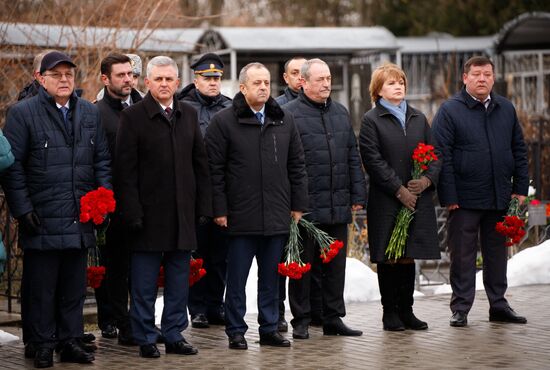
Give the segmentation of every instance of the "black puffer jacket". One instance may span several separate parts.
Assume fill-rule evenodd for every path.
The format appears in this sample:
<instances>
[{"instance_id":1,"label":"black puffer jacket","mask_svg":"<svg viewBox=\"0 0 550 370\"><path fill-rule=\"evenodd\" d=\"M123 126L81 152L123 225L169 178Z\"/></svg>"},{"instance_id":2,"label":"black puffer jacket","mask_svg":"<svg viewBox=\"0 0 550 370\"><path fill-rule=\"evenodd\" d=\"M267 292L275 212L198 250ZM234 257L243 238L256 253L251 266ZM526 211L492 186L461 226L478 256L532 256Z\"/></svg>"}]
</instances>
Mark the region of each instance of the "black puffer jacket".
<instances>
[{"instance_id":1,"label":"black puffer jacket","mask_svg":"<svg viewBox=\"0 0 550 370\"><path fill-rule=\"evenodd\" d=\"M301 92L298 98L284 106L292 113L301 137L304 151L308 176L309 192L309 213L308 218L315 222L326 224L345 224L351 222L351 205L366 205L366 183L357 147L357 142L350 121L349 114L345 107L329 98L325 105L316 104L310 100Z\"/></svg>"},{"instance_id":2,"label":"black puffer jacket","mask_svg":"<svg viewBox=\"0 0 550 370\"><path fill-rule=\"evenodd\" d=\"M188 103L194 107L198 114L199 124L201 132L204 137L209 123L214 114L227 107L231 106L231 99L222 94L212 98L201 96L193 83L185 87L177 96L178 100Z\"/></svg>"},{"instance_id":3,"label":"black puffer jacket","mask_svg":"<svg viewBox=\"0 0 550 370\"><path fill-rule=\"evenodd\" d=\"M283 94L275 98L276 102L281 106L282 106L294 100L298 97L299 93L295 92L288 87L287 86L284 90Z\"/></svg>"},{"instance_id":4,"label":"black puffer jacket","mask_svg":"<svg viewBox=\"0 0 550 370\"><path fill-rule=\"evenodd\" d=\"M281 235L289 233L290 215L291 210L304 211L307 207L307 179L305 168L303 151L299 135L291 115L280 107L271 97L266 104L265 119L263 126L257 120L242 94L238 93L234 98L232 106L221 111L212 118L206 134L206 140L213 190L213 208L215 217L228 216L228 233L235 235Z\"/></svg>"},{"instance_id":5,"label":"black puffer jacket","mask_svg":"<svg viewBox=\"0 0 550 370\"><path fill-rule=\"evenodd\" d=\"M41 86L38 95L18 103L9 110L4 133L12 146L15 162L5 175L3 185L12 215L16 218L35 210L41 221L40 233L36 235L20 234L21 245L26 249L54 250L90 247L96 243L91 223L82 224L79 222L80 198L88 192L100 186L111 188L110 158L106 140L97 107L73 94L70 100L70 114L72 118L74 135L71 137L67 132L54 100Z\"/></svg>"}]
</instances>

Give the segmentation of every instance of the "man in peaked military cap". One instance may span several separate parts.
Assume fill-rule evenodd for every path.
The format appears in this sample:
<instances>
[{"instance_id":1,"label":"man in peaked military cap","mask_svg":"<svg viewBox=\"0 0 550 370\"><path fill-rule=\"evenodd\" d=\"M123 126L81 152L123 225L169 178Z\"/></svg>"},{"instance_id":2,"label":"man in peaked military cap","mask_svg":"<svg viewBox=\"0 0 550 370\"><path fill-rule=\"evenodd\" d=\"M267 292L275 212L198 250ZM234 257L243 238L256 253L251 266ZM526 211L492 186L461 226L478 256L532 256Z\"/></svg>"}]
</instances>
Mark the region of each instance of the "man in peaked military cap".
<instances>
[{"instance_id":1,"label":"man in peaked military cap","mask_svg":"<svg viewBox=\"0 0 550 370\"><path fill-rule=\"evenodd\" d=\"M195 257L203 258L207 275L190 288L188 305L191 316L191 323L193 328L207 328L210 324L225 325L223 298L226 280L226 258L227 252L226 241L219 227L210 220L202 219L197 224L197 233L198 249L195 253ZM204 137L211 118L214 114L226 107L231 106L231 99L220 93L224 64L218 55L211 53L207 53L191 65L195 75L194 81L183 89L178 95L178 99L192 105L197 111L201 132Z\"/></svg>"}]
</instances>

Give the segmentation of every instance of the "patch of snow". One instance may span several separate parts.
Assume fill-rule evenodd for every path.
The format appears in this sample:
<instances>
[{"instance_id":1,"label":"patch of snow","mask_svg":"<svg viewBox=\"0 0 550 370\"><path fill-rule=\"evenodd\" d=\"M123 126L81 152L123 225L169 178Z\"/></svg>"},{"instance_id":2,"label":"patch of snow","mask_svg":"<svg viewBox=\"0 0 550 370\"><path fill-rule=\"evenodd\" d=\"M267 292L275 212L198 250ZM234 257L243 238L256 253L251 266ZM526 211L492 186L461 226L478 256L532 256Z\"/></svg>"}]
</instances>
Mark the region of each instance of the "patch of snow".
<instances>
[{"instance_id":1,"label":"patch of snow","mask_svg":"<svg viewBox=\"0 0 550 370\"><path fill-rule=\"evenodd\" d=\"M0 343L6 343L19 340L19 337L6 332L2 330L0 330Z\"/></svg>"}]
</instances>

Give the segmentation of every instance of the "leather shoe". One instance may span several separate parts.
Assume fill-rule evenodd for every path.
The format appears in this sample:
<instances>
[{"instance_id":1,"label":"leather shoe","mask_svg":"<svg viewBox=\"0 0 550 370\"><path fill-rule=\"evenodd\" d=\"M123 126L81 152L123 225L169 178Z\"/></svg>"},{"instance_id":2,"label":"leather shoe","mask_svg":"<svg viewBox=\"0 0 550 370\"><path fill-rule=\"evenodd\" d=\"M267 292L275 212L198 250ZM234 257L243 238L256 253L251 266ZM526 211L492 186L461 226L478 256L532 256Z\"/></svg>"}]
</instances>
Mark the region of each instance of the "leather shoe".
<instances>
[{"instance_id":1,"label":"leather shoe","mask_svg":"<svg viewBox=\"0 0 550 370\"><path fill-rule=\"evenodd\" d=\"M337 320L330 322L325 322L323 325L323 334L326 335L354 336L360 336L364 333L359 330L355 330L350 328L343 323L341 319L338 318Z\"/></svg>"},{"instance_id":2,"label":"leather shoe","mask_svg":"<svg viewBox=\"0 0 550 370\"><path fill-rule=\"evenodd\" d=\"M70 340L62 346L60 353L60 362L83 363L92 363L95 359L94 355L85 351L79 344L75 339Z\"/></svg>"},{"instance_id":3,"label":"leather shoe","mask_svg":"<svg viewBox=\"0 0 550 370\"><path fill-rule=\"evenodd\" d=\"M148 358L158 358L160 357L160 353L156 345L154 344L147 344L145 345L140 345L140 348L139 353L141 357Z\"/></svg>"},{"instance_id":4,"label":"leather shoe","mask_svg":"<svg viewBox=\"0 0 550 370\"><path fill-rule=\"evenodd\" d=\"M279 317L277 328L278 328L278 332L288 332L288 324L284 317Z\"/></svg>"},{"instance_id":5,"label":"leather shoe","mask_svg":"<svg viewBox=\"0 0 550 370\"><path fill-rule=\"evenodd\" d=\"M307 339L309 338L308 325L297 325L293 327L293 332L292 337L295 339Z\"/></svg>"},{"instance_id":6,"label":"leather shoe","mask_svg":"<svg viewBox=\"0 0 550 370\"><path fill-rule=\"evenodd\" d=\"M49 348L42 348L44 347L35 349L34 363L34 367L37 368L45 368L52 367L53 365L53 349Z\"/></svg>"},{"instance_id":7,"label":"leather shoe","mask_svg":"<svg viewBox=\"0 0 550 370\"><path fill-rule=\"evenodd\" d=\"M291 346L290 341L289 341L285 338L277 331L272 331L274 332L266 333L260 333L260 345L265 345L279 347L289 347Z\"/></svg>"},{"instance_id":8,"label":"leather shoe","mask_svg":"<svg viewBox=\"0 0 550 370\"><path fill-rule=\"evenodd\" d=\"M489 321L494 322L500 322L513 323L526 324L527 320L526 318L517 314L511 307L508 307L504 309L496 310L490 309L489 314Z\"/></svg>"},{"instance_id":9,"label":"leather shoe","mask_svg":"<svg viewBox=\"0 0 550 370\"><path fill-rule=\"evenodd\" d=\"M450 326L457 327L463 327L467 326L467 314L463 312L459 311L454 311L450 320Z\"/></svg>"},{"instance_id":10,"label":"leather shoe","mask_svg":"<svg viewBox=\"0 0 550 370\"><path fill-rule=\"evenodd\" d=\"M205 314L199 313L200 314L192 315L191 323L193 328L209 328L209 324L208 319L207 319Z\"/></svg>"},{"instance_id":11,"label":"leather shoe","mask_svg":"<svg viewBox=\"0 0 550 370\"><path fill-rule=\"evenodd\" d=\"M229 337L229 348L232 349L244 350L248 349L247 342L243 334L239 333L237 333L230 336Z\"/></svg>"},{"instance_id":12,"label":"leather shoe","mask_svg":"<svg viewBox=\"0 0 550 370\"><path fill-rule=\"evenodd\" d=\"M107 324L102 328L101 333L102 337L112 339L117 338L117 330L115 326L111 324Z\"/></svg>"},{"instance_id":13,"label":"leather shoe","mask_svg":"<svg viewBox=\"0 0 550 370\"><path fill-rule=\"evenodd\" d=\"M84 333L82 337L81 338L84 343L90 343L94 341L95 341L96 338L94 334L92 333Z\"/></svg>"},{"instance_id":14,"label":"leather shoe","mask_svg":"<svg viewBox=\"0 0 550 370\"><path fill-rule=\"evenodd\" d=\"M181 340L173 343L166 343L165 346L166 354L171 353L183 355L193 355L198 353L198 350L190 344L184 339Z\"/></svg>"}]
</instances>

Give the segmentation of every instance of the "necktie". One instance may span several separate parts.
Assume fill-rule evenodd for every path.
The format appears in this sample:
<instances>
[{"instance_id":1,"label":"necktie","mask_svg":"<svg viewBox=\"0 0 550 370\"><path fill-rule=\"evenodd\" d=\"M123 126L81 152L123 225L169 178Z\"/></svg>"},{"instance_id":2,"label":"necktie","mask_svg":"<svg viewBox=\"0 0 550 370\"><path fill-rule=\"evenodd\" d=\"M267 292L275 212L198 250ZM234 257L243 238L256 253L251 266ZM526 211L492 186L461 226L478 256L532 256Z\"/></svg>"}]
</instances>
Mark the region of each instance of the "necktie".
<instances>
[{"instance_id":1,"label":"necktie","mask_svg":"<svg viewBox=\"0 0 550 370\"><path fill-rule=\"evenodd\" d=\"M128 107L130 105L126 102L122 102L121 105L122 103L122 108L124 109Z\"/></svg>"},{"instance_id":2,"label":"necktie","mask_svg":"<svg viewBox=\"0 0 550 370\"><path fill-rule=\"evenodd\" d=\"M165 108L165 113L168 118L170 118L172 113L172 108L168 107Z\"/></svg>"},{"instance_id":3,"label":"necktie","mask_svg":"<svg viewBox=\"0 0 550 370\"><path fill-rule=\"evenodd\" d=\"M257 112L256 114L255 112L255 115L258 121L263 125L263 114L261 112Z\"/></svg>"},{"instance_id":4,"label":"necktie","mask_svg":"<svg viewBox=\"0 0 550 370\"><path fill-rule=\"evenodd\" d=\"M67 131L70 135L71 133L71 129L68 117L68 113L69 109L65 106L63 106L59 108L63 116L64 123Z\"/></svg>"}]
</instances>

